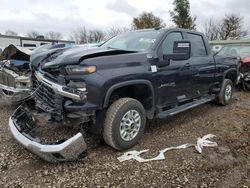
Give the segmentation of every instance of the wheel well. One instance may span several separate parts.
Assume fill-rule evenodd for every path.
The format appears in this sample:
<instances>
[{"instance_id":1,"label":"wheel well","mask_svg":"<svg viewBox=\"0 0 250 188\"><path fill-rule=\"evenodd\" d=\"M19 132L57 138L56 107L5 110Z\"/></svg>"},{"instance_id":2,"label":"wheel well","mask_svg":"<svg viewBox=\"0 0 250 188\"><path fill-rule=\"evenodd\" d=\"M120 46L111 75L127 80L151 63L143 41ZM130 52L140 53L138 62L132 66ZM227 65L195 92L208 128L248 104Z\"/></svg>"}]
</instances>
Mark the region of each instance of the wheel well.
<instances>
[{"instance_id":1,"label":"wheel well","mask_svg":"<svg viewBox=\"0 0 250 188\"><path fill-rule=\"evenodd\" d=\"M225 79L230 79L233 83L235 86L237 83L237 72L235 71L230 71L225 75Z\"/></svg>"},{"instance_id":2,"label":"wheel well","mask_svg":"<svg viewBox=\"0 0 250 188\"><path fill-rule=\"evenodd\" d=\"M108 106L120 98L129 97L129 98L133 98L141 102L144 107L148 118L152 119L154 114L154 108L153 95L151 87L146 84L135 84L131 85L125 86L115 89L109 97L109 101Z\"/></svg>"}]
</instances>

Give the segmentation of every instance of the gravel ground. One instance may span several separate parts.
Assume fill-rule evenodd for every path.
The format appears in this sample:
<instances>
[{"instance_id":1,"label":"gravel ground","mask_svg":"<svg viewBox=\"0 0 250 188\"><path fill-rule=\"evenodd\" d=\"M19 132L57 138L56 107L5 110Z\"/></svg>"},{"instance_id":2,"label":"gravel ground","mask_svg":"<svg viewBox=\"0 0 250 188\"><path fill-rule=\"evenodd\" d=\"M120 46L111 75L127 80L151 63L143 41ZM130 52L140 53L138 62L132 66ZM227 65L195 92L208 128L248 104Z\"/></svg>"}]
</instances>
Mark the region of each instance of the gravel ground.
<instances>
[{"instance_id":1,"label":"gravel ground","mask_svg":"<svg viewBox=\"0 0 250 188\"><path fill-rule=\"evenodd\" d=\"M187 143L195 143L198 137L211 133L217 136L214 140L218 143L219 147L215 148L205 148L202 154L199 154L192 148L167 152L165 160L146 163L139 163L135 161L129 161L121 163L116 158L124 153L116 151L109 147L102 141L95 136L92 136L86 133L87 139L91 146L89 150L86 158L76 162L55 164L51 164L43 161L20 146L12 137L8 129L8 119L15 108L2 105L0 111L0 187L51 187L126 187L250 187L250 113L250 106L249 93L241 93L239 92L235 94L233 102L229 106L223 107L210 103L185 112L166 120L156 120L149 122L145 134L138 144L133 149L137 150L150 149L150 152L145 155L145 157L152 157L156 155L158 150L162 149L169 146L175 146ZM57 134L61 134L61 129L65 129L60 126L60 128L54 128ZM48 136L53 131L47 131Z\"/></svg>"}]
</instances>

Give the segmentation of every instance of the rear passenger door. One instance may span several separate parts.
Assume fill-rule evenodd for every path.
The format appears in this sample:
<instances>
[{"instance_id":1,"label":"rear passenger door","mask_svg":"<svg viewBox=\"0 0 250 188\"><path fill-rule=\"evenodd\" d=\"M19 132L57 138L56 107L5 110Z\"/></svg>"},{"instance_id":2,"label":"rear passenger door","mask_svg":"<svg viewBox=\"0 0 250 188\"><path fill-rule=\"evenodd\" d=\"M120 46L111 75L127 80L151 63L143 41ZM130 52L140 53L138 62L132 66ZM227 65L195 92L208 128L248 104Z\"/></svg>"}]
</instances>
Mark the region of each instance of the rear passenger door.
<instances>
[{"instance_id":1,"label":"rear passenger door","mask_svg":"<svg viewBox=\"0 0 250 188\"><path fill-rule=\"evenodd\" d=\"M186 39L187 39L191 41L191 57L189 61L190 65L190 70L192 75L191 77L191 81L193 96L193 98L197 97L202 96L209 93L209 91L213 84L214 80L214 75L215 65L213 57L210 52L210 49L207 49L205 43L203 36L199 34L195 33L188 32L184 34Z\"/></svg>"}]
</instances>

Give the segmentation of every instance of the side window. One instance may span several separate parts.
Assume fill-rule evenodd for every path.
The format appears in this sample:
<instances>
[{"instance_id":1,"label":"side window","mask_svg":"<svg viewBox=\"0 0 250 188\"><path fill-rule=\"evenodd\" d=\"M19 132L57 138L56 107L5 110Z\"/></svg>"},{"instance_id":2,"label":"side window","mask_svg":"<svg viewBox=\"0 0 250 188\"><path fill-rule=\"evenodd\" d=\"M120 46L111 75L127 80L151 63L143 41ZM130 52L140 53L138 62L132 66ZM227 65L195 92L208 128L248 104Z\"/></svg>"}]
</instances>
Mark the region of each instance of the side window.
<instances>
[{"instance_id":1,"label":"side window","mask_svg":"<svg viewBox=\"0 0 250 188\"><path fill-rule=\"evenodd\" d=\"M202 56L206 56L207 54L205 46L203 39L201 35L195 34L187 33L187 37L191 42L191 52L192 56L196 56L197 57Z\"/></svg>"},{"instance_id":2,"label":"side window","mask_svg":"<svg viewBox=\"0 0 250 188\"><path fill-rule=\"evenodd\" d=\"M173 53L173 49L174 41L182 40L183 38L181 33L179 32L173 32L169 34L168 34L164 41L163 40L162 46L163 54L171 54Z\"/></svg>"}]
</instances>

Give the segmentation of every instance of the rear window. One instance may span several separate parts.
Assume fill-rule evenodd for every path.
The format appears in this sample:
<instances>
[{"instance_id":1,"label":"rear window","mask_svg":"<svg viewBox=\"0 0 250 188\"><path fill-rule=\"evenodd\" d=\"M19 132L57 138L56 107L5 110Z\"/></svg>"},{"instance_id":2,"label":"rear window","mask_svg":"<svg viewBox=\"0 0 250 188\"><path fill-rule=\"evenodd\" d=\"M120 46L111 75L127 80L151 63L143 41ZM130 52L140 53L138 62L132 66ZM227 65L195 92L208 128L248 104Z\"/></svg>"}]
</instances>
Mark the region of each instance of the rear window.
<instances>
[{"instance_id":1,"label":"rear window","mask_svg":"<svg viewBox=\"0 0 250 188\"><path fill-rule=\"evenodd\" d=\"M204 43L203 38L201 35L188 33L187 36L188 39L191 40L191 52L192 56L196 56L200 57L201 56L205 56L207 55L206 48Z\"/></svg>"}]
</instances>

